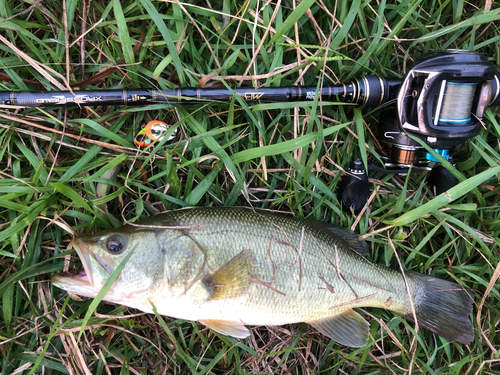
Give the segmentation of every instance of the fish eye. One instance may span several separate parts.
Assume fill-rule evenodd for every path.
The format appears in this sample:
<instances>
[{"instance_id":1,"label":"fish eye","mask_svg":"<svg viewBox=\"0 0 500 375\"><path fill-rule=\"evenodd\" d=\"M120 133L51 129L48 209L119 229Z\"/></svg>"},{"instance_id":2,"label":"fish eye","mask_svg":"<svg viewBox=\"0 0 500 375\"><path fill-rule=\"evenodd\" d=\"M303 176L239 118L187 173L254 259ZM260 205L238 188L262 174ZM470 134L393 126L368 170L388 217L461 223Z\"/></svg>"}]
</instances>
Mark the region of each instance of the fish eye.
<instances>
[{"instance_id":1,"label":"fish eye","mask_svg":"<svg viewBox=\"0 0 500 375\"><path fill-rule=\"evenodd\" d=\"M123 237L121 235L117 234L113 234L106 240L105 247L108 252L114 255L120 254L124 251L125 247L125 241Z\"/></svg>"}]
</instances>

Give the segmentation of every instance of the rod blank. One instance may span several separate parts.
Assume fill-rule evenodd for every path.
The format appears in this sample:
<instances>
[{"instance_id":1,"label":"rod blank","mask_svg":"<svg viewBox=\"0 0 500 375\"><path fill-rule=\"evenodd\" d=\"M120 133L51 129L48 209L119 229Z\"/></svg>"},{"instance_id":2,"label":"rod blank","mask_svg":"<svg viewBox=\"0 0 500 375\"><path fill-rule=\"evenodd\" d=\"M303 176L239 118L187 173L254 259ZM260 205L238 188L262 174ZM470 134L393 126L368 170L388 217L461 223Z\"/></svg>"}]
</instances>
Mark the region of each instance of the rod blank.
<instances>
[{"instance_id":1,"label":"rod blank","mask_svg":"<svg viewBox=\"0 0 500 375\"><path fill-rule=\"evenodd\" d=\"M0 104L7 106L38 107L119 105L137 106L163 103L170 104L197 104L209 102L230 102L234 94L249 102L285 102L313 100L317 91L315 86L302 87L297 86L289 87L243 88L237 88L232 90L216 88L183 88L172 90L133 89L111 90L56 91L34 92L18 92L0 91ZM362 77L345 84L334 86L323 87L320 93L320 100L325 101L337 101L354 104L364 107L376 107L396 98L402 81L389 79L371 75Z\"/></svg>"}]
</instances>

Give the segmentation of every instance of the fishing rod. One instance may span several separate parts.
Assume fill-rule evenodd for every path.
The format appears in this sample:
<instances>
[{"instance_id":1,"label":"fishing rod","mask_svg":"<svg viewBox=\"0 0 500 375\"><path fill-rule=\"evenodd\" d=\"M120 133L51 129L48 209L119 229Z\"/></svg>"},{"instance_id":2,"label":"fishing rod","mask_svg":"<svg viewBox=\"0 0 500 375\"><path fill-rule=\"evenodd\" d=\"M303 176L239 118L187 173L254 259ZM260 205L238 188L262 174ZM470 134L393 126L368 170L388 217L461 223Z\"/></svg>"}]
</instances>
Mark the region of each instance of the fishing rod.
<instances>
[{"instance_id":1,"label":"fishing rod","mask_svg":"<svg viewBox=\"0 0 500 375\"><path fill-rule=\"evenodd\" d=\"M411 165L418 170L425 170L430 162L439 161L431 152L423 156L424 147L415 138L419 139L432 148L439 155L448 160L451 148L477 135L482 127L480 121L487 107L500 106L500 74L495 66L485 55L459 50L448 50L423 55L413 66L402 80L368 75L334 86L322 87L317 94L320 100L348 103L362 107L377 107L395 101L398 109L387 111L380 119L379 138L388 148L388 159L384 166L386 173L407 174ZM173 90L138 89L26 92L0 91L0 107L56 107L116 105L137 106L156 104L180 105L230 102L235 95L248 102L280 102L313 101L317 90L316 86L302 87L287 87L226 89L222 88L181 88ZM146 126L135 141L138 146L145 147L162 138L169 125L157 121ZM352 175L360 175L367 172L353 163Z\"/></svg>"},{"instance_id":2,"label":"fishing rod","mask_svg":"<svg viewBox=\"0 0 500 375\"><path fill-rule=\"evenodd\" d=\"M308 100L313 101L316 91L316 86L291 86L289 87L247 88L224 89L220 88L180 88L172 90L136 89L65 91L22 92L8 91L0 91L0 103L6 106L38 107L77 106L96 106L115 105L138 106L156 104L202 104L210 102L229 102L235 95L249 102L288 102ZM341 85L325 87L320 91L320 98L325 101L332 100L354 104L364 107L376 107L395 99L401 86L401 80L389 79L372 75L368 75Z\"/></svg>"},{"instance_id":3,"label":"fishing rod","mask_svg":"<svg viewBox=\"0 0 500 375\"><path fill-rule=\"evenodd\" d=\"M396 100L398 109L398 119L402 128L418 135L429 135L429 142L433 144L432 137L440 138L467 139L475 130L477 123L475 117L481 118L487 106L500 106L500 72L496 71L495 65L482 55L465 51L454 50L427 54L416 63L403 80L367 75L339 85L322 87L318 95L322 101L334 101L353 104L362 107L377 107ZM313 101L317 90L316 86L293 86L289 87L241 88L230 89L220 88L180 88L172 90L138 89L23 92L9 91L0 91L0 105L4 107L47 107L102 106L114 105L137 106L156 104L201 104L232 101L233 96L237 96L249 102L280 102ZM392 132L387 139L388 143L394 137ZM456 131L450 131L453 123Z\"/></svg>"},{"instance_id":4,"label":"fishing rod","mask_svg":"<svg viewBox=\"0 0 500 375\"><path fill-rule=\"evenodd\" d=\"M381 120L380 140L390 145L390 159L398 164L407 165L417 163L422 146L410 138L409 134L416 136L437 150L446 158L450 148L478 134L480 129L480 121L486 108L500 105L500 73L486 56L461 50L450 50L427 54L417 61L403 80L367 75L339 85L320 88L318 95L322 101L334 101L353 104L362 107L378 107L393 101L397 102L397 112L391 112ZM317 90L316 86L293 87L241 88L230 89L220 88L180 88L172 90L138 89L26 92L0 91L0 105L7 107L56 107L121 105L134 106L157 104L191 104L229 102L235 95L249 102L278 102L313 101Z\"/></svg>"}]
</instances>

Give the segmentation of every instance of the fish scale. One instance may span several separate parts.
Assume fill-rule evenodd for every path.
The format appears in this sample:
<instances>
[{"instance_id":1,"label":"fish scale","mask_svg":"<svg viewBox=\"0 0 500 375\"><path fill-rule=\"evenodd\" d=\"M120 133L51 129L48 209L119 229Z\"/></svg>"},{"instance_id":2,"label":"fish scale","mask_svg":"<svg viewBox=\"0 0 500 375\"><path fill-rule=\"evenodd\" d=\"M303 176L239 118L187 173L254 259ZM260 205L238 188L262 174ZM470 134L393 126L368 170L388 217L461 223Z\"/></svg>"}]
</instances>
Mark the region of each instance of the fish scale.
<instances>
[{"instance_id":1,"label":"fish scale","mask_svg":"<svg viewBox=\"0 0 500 375\"><path fill-rule=\"evenodd\" d=\"M284 319L292 319L297 322L326 317L334 314L329 307L375 295L370 302L370 306L385 307L384 303L390 298L396 303L401 299L401 305L408 305L408 295L400 272L384 267L385 278L380 278L382 271L378 271L373 265L354 251L344 251L343 244L312 225L308 221L243 209L229 211L223 208L199 209L189 215L183 215L180 211L172 217L166 216L163 225L195 226L203 222L203 227L190 229L188 235L197 241L209 254L208 262L212 269L218 269L243 250L250 250L254 257L254 267L251 272L261 281L270 283L275 290L254 282L245 298L231 301L234 306L245 306L249 317L262 310L262 306L274 305L278 306L266 312L271 319L278 319L277 324ZM378 276L381 281L380 287L370 285L360 280L364 277L371 279ZM334 288L335 294L329 291L319 275ZM335 312L349 309L342 305ZM340 278L336 269L337 262L342 278ZM352 277L353 273L359 274L358 280ZM335 255L335 246L337 247L338 262ZM394 288L395 284L403 287ZM272 320L267 324L275 324Z\"/></svg>"},{"instance_id":2,"label":"fish scale","mask_svg":"<svg viewBox=\"0 0 500 375\"><path fill-rule=\"evenodd\" d=\"M198 321L220 333L240 338L251 335L246 325L278 325L305 321L325 335L342 344L357 347L365 345L368 339L368 323L353 307L380 307L389 309L447 338L462 343L469 343L474 337L469 317L473 301L472 294L458 284L413 272L404 272L373 264L366 257L365 243L352 231L323 222L297 218L249 208L219 208L181 209L155 216L136 224L101 232L94 236L78 238L71 242L82 260L85 272L76 278L64 275L54 275L54 284L73 293L92 297L98 294L103 282L129 253L134 252L103 300L152 312L151 303L159 313L173 317Z\"/></svg>"}]
</instances>

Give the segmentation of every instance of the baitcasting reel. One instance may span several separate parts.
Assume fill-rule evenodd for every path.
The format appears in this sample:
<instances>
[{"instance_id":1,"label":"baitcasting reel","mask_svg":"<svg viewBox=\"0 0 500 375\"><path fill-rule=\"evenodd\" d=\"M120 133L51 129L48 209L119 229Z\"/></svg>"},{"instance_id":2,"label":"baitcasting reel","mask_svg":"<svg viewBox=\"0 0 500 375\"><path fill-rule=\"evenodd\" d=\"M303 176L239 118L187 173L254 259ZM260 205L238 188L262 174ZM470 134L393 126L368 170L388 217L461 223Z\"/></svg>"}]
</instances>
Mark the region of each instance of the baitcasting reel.
<instances>
[{"instance_id":1,"label":"baitcasting reel","mask_svg":"<svg viewBox=\"0 0 500 375\"><path fill-rule=\"evenodd\" d=\"M433 149L437 153L454 164L450 154L452 148L477 135L481 127L480 121L487 107L500 105L500 74L494 65L485 56L465 51L456 50L428 54L419 59L408 73L402 83L397 99L397 111L388 111L380 119L379 138L387 147L387 156L384 166L371 165L367 168L388 173L405 175L411 171L416 172L431 171L428 182L435 190L436 194L440 194L456 184L458 180L442 166L431 168L429 162L440 162L414 138L418 138ZM350 174L343 176L339 189L339 197L345 207L352 207L357 214L365 204L368 196L368 185L365 167L357 160L349 169Z\"/></svg>"}]
</instances>

